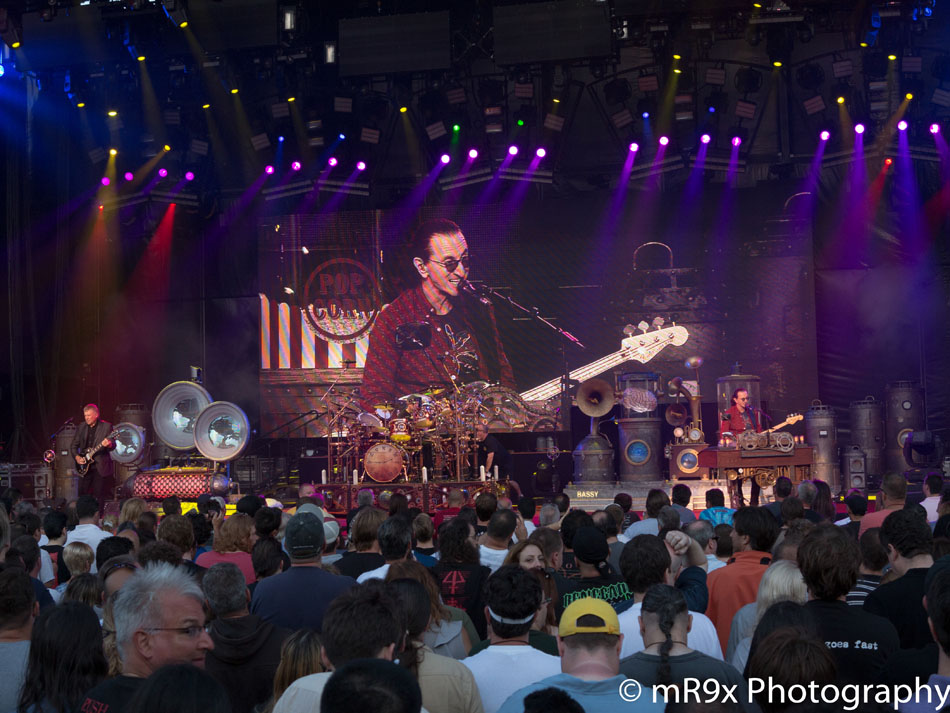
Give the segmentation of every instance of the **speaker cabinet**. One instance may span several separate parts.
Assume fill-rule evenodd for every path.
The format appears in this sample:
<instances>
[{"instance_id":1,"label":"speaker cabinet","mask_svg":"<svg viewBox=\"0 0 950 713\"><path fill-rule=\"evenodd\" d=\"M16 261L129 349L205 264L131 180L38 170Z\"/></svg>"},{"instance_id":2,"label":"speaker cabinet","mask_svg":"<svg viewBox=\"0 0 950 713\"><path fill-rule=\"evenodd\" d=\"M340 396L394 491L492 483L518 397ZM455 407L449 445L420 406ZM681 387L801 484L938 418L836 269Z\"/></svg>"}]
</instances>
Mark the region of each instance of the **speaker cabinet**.
<instances>
[{"instance_id":1,"label":"speaker cabinet","mask_svg":"<svg viewBox=\"0 0 950 713\"><path fill-rule=\"evenodd\" d=\"M709 479L709 467L699 466L698 454L709 446L704 443L697 444L679 444L671 445L671 451L669 467L671 479Z\"/></svg>"}]
</instances>

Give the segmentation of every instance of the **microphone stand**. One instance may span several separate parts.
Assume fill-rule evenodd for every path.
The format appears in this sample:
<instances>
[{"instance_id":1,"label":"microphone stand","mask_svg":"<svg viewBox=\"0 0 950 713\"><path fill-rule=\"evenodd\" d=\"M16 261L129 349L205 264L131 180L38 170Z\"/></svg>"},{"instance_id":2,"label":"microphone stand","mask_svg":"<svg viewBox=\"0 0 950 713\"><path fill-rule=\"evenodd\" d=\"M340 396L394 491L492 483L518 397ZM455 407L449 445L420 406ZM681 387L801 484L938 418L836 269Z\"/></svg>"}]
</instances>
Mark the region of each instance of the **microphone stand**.
<instances>
[{"instance_id":1,"label":"microphone stand","mask_svg":"<svg viewBox=\"0 0 950 713\"><path fill-rule=\"evenodd\" d=\"M528 307L519 303L510 296L503 293L487 285L483 284L477 287L466 280L467 284L477 293L482 295L486 299L493 296L507 303L516 309L526 314L556 332L568 341L573 343L582 350L587 348L577 337L554 324L548 319L541 316L538 307Z\"/></svg>"}]
</instances>

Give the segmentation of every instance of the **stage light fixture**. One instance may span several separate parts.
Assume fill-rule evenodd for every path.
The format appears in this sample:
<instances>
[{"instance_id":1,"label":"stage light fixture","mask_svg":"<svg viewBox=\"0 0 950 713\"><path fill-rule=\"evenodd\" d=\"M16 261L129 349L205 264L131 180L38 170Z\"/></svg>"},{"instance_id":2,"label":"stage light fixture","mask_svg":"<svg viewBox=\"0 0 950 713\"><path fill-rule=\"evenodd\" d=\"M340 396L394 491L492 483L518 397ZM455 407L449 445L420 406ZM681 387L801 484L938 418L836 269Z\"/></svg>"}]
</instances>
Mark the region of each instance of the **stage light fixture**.
<instances>
[{"instance_id":1,"label":"stage light fixture","mask_svg":"<svg viewBox=\"0 0 950 713\"><path fill-rule=\"evenodd\" d=\"M295 96L291 96L287 98L287 102L290 103L292 103L296 101L296 97Z\"/></svg>"},{"instance_id":2,"label":"stage light fixture","mask_svg":"<svg viewBox=\"0 0 950 713\"><path fill-rule=\"evenodd\" d=\"M127 182L129 182L133 180L135 175L131 172L125 172L124 177Z\"/></svg>"},{"instance_id":3,"label":"stage light fixture","mask_svg":"<svg viewBox=\"0 0 950 713\"><path fill-rule=\"evenodd\" d=\"M822 130L820 133L820 137L821 141L828 141L830 138L830 132L827 130Z\"/></svg>"},{"instance_id":4,"label":"stage light fixture","mask_svg":"<svg viewBox=\"0 0 950 713\"><path fill-rule=\"evenodd\" d=\"M865 126L861 123L859 123L854 126L854 129L855 133L859 134L859 135L864 133L865 131Z\"/></svg>"},{"instance_id":5,"label":"stage light fixture","mask_svg":"<svg viewBox=\"0 0 950 713\"><path fill-rule=\"evenodd\" d=\"M408 109L408 107L406 106L402 106L399 108L399 112L402 113L407 113Z\"/></svg>"},{"instance_id":6,"label":"stage light fixture","mask_svg":"<svg viewBox=\"0 0 950 713\"><path fill-rule=\"evenodd\" d=\"M163 147L164 151L168 152L171 151L171 147L169 144L165 144Z\"/></svg>"},{"instance_id":7,"label":"stage light fixture","mask_svg":"<svg viewBox=\"0 0 950 713\"><path fill-rule=\"evenodd\" d=\"M940 128L939 124L935 123L932 123L929 128L930 133L935 135L939 133L940 133Z\"/></svg>"},{"instance_id":8,"label":"stage light fixture","mask_svg":"<svg viewBox=\"0 0 950 713\"><path fill-rule=\"evenodd\" d=\"M275 171L275 169L273 165L267 164L269 165L266 165L264 170L265 174L270 175L272 175Z\"/></svg>"},{"instance_id":9,"label":"stage light fixture","mask_svg":"<svg viewBox=\"0 0 950 713\"><path fill-rule=\"evenodd\" d=\"M845 97L839 95L836 100L837 103L840 104L844 104L845 102Z\"/></svg>"},{"instance_id":10,"label":"stage light fixture","mask_svg":"<svg viewBox=\"0 0 950 713\"><path fill-rule=\"evenodd\" d=\"M334 157L330 157L329 161L328 159L328 164L330 167L334 167L338 165L338 160Z\"/></svg>"},{"instance_id":11,"label":"stage light fixture","mask_svg":"<svg viewBox=\"0 0 950 713\"><path fill-rule=\"evenodd\" d=\"M517 146L515 145L511 145L508 149L508 154L511 156L515 156L517 155L519 150Z\"/></svg>"},{"instance_id":12,"label":"stage light fixture","mask_svg":"<svg viewBox=\"0 0 950 713\"><path fill-rule=\"evenodd\" d=\"M111 182L109 178L105 176L101 178L100 182L102 186L109 186Z\"/></svg>"},{"instance_id":13,"label":"stage light fixture","mask_svg":"<svg viewBox=\"0 0 950 713\"><path fill-rule=\"evenodd\" d=\"M230 90L230 92L232 95L236 95L239 93L239 89L235 87Z\"/></svg>"},{"instance_id":14,"label":"stage light fixture","mask_svg":"<svg viewBox=\"0 0 950 713\"><path fill-rule=\"evenodd\" d=\"M108 111L107 112L107 116L112 117L116 117L118 113L116 110L110 110Z\"/></svg>"},{"instance_id":15,"label":"stage light fixture","mask_svg":"<svg viewBox=\"0 0 950 713\"><path fill-rule=\"evenodd\" d=\"M118 152L117 149L113 148L112 147L109 151L110 156L116 156Z\"/></svg>"},{"instance_id":16,"label":"stage light fixture","mask_svg":"<svg viewBox=\"0 0 950 713\"><path fill-rule=\"evenodd\" d=\"M539 158L544 158L546 155L546 149L542 147L539 147L536 151L536 156Z\"/></svg>"},{"instance_id":17,"label":"stage light fixture","mask_svg":"<svg viewBox=\"0 0 950 713\"><path fill-rule=\"evenodd\" d=\"M135 58L140 62L144 62L146 59L147 58L143 55L139 55Z\"/></svg>"},{"instance_id":18,"label":"stage light fixture","mask_svg":"<svg viewBox=\"0 0 950 713\"><path fill-rule=\"evenodd\" d=\"M889 156L888 158L886 158L884 162L885 166L889 167L892 165L893 161Z\"/></svg>"},{"instance_id":19,"label":"stage light fixture","mask_svg":"<svg viewBox=\"0 0 950 713\"><path fill-rule=\"evenodd\" d=\"M302 165L300 161L293 161L291 165L292 170L296 171L300 171L302 169Z\"/></svg>"},{"instance_id":20,"label":"stage light fixture","mask_svg":"<svg viewBox=\"0 0 950 713\"><path fill-rule=\"evenodd\" d=\"M206 103L202 105L202 109L208 110L211 106L210 103Z\"/></svg>"},{"instance_id":21,"label":"stage light fixture","mask_svg":"<svg viewBox=\"0 0 950 713\"><path fill-rule=\"evenodd\" d=\"M914 96L913 93L909 92L905 94L905 99L909 101L913 99Z\"/></svg>"},{"instance_id":22,"label":"stage light fixture","mask_svg":"<svg viewBox=\"0 0 950 713\"><path fill-rule=\"evenodd\" d=\"M442 154L440 158L440 162L444 165L448 164L450 162L451 158L449 154L445 153L446 154Z\"/></svg>"},{"instance_id":23,"label":"stage light fixture","mask_svg":"<svg viewBox=\"0 0 950 713\"><path fill-rule=\"evenodd\" d=\"M468 157L473 160L477 158L478 157L478 153L477 149L473 148L468 151Z\"/></svg>"},{"instance_id":24,"label":"stage light fixture","mask_svg":"<svg viewBox=\"0 0 950 713\"><path fill-rule=\"evenodd\" d=\"M668 145L669 143L669 138L666 136L661 136L659 139L659 144L664 147Z\"/></svg>"},{"instance_id":25,"label":"stage light fixture","mask_svg":"<svg viewBox=\"0 0 950 713\"><path fill-rule=\"evenodd\" d=\"M639 150L639 146L637 142L633 142L629 144L628 150L631 152L636 152Z\"/></svg>"},{"instance_id":26,"label":"stage light fixture","mask_svg":"<svg viewBox=\"0 0 950 713\"><path fill-rule=\"evenodd\" d=\"M338 135L338 139L341 141L345 140L346 138L346 137L344 133L339 133Z\"/></svg>"},{"instance_id":27,"label":"stage light fixture","mask_svg":"<svg viewBox=\"0 0 950 713\"><path fill-rule=\"evenodd\" d=\"M897 124L897 129L902 132L906 130L908 126L907 122L904 120L900 120Z\"/></svg>"},{"instance_id":28,"label":"stage light fixture","mask_svg":"<svg viewBox=\"0 0 950 713\"><path fill-rule=\"evenodd\" d=\"M356 167L358 171L364 171L366 168L366 164L364 161L361 161L357 162Z\"/></svg>"},{"instance_id":29,"label":"stage light fixture","mask_svg":"<svg viewBox=\"0 0 950 713\"><path fill-rule=\"evenodd\" d=\"M706 144L710 143L711 139L711 136L707 133L703 133L700 139L701 143Z\"/></svg>"},{"instance_id":30,"label":"stage light fixture","mask_svg":"<svg viewBox=\"0 0 950 713\"><path fill-rule=\"evenodd\" d=\"M194 180L195 176L195 174L191 171L186 171L184 175L185 180L189 182Z\"/></svg>"},{"instance_id":31,"label":"stage light fixture","mask_svg":"<svg viewBox=\"0 0 950 713\"><path fill-rule=\"evenodd\" d=\"M780 68L784 65L781 61L777 60L772 62L773 67L778 68Z\"/></svg>"},{"instance_id":32,"label":"stage light fixture","mask_svg":"<svg viewBox=\"0 0 950 713\"><path fill-rule=\"evenodd\" d=\"M180 28L185 29L188 25L188 19L186 11L181 0L162 0L162 7L168 19Z\"/></svg>"},{"instance_id":33,"label":"stage light fixture","mask_svg":"<svg viewBox=\"0 0 950 713\"><path fill-rule=\"evenodd\" d=\"M278 137L278 141L279 143L283 143L285 141L285 137L283 135L279 135Z\"/></svg>"},{"instance_id":34,"label":"stage light fixture","mask_svg":"<svg viewBox=\"0 0 950 713\"><path fill-rule=\"evenodd\" d=\"M738 147L741 145L742 141L741 137L737 136L734 136L731 141L732 146L734 147Z\"/></svg>"},{"instance_id":35,"label":"stage light fixture","mask_svg":"<svg viewBox=\"0 0 950 713\"><path fill-rule=\"evenodd\" d=\"M158 175L163 178L167 177L168 173L167 169L163 167L158 170Z\"/></svg>"},{"instance_id":36,"label":"stage light fixture","mask_svg":"<svg viewBox=\"0 0 950 713\"><path fill-rule=\"evenodd\" d=\"M894 54L889 54L886 58L890 61L895 61L897 60L897 56Z\"/></svg>"},{"instance_id":37,"label":"stage light fixture","mask_svg":"<svg viewBox=\"0 0 950 713\"><path fill-rule=\"evenodd\" d=\"M86 103L81 101L76 104L77 108L85 108L86 104Z\"/></svg>"}]
</instances>

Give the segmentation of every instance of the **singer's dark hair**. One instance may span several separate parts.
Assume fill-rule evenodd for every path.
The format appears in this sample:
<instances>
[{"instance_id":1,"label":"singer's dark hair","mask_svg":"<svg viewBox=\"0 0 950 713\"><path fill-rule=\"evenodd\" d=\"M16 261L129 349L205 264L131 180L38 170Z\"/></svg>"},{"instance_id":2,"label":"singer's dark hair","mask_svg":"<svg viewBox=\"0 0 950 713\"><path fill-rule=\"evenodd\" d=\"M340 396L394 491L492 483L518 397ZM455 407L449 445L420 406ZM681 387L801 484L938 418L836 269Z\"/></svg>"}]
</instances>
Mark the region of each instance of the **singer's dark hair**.
<instances>
[{"instance_id":1,"label":"singer's dark hair","mask_svg":"<svg viewBox=\"0 0 950 713\"><path fill-rule=\"evenodd\" d=\"M736 398L737 399L739 393L742 392L747 392L748 394L748 389L744 387L740 387L736 389L735 389L732 395L732 399L734 402Z\"/></svg>"}]
</instances>

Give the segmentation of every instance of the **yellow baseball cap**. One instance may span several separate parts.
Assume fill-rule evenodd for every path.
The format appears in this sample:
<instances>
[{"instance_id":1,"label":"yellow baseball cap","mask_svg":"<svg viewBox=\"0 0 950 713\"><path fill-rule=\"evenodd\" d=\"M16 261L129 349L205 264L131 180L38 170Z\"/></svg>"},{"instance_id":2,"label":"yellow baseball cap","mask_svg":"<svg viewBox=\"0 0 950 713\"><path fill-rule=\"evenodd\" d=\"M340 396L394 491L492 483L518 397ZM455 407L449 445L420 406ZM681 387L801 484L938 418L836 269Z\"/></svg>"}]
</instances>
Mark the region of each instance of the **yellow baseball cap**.
<instances>
[{"instance_id":1,"label":"yellow baseball cap","mask_svg":"<svg viewBox=\"0 0 950 713\"><path fill-rule=\"evenodd\" d=\"M621 634L617 613L609 603L603 600L588 597L573 601L564 611L559 622L559 634L562 638L576 634L587 633L603 633L617 635ZM605 623L592 626L586 626L578 625L577 620L586 615L592 615L601 619Z\"/></svg>"}]
</instances>

